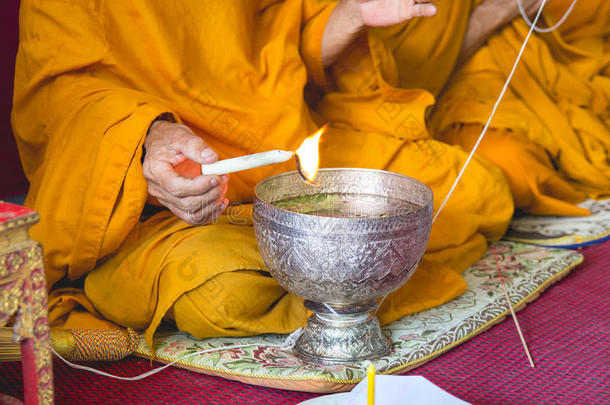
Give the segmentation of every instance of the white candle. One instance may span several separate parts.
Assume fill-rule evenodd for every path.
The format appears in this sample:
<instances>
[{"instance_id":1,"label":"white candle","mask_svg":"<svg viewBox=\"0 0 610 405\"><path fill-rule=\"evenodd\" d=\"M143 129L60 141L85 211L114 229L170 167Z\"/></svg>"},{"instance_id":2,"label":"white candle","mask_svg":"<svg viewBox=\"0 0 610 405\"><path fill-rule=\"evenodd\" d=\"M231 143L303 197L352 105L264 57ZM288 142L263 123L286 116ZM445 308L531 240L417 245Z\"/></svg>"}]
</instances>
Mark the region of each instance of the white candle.
<instances>
[{"instance_id":1,"label":"white candle","mask_svg":"<svg viewBox=\"0 0 610 405\"><path fill-rule=\"evenodd\" d=\"M268 165L284 162L290 159L294 156L294 152L279 150L272 150L264 152L233 158L218 161L214 163L201 166L203 175L221 175Z\"/></svg>"}]
</instances>

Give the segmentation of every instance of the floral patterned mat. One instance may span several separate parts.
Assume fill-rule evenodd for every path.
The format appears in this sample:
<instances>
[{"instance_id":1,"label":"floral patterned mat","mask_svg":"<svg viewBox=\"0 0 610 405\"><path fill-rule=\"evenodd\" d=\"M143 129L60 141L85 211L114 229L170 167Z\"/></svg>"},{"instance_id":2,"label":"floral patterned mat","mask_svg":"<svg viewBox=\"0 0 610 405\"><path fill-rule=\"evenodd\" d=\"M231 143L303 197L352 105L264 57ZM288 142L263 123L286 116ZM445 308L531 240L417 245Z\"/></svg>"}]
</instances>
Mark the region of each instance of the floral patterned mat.
<instances>
[{"instance_id":1,"label":"floral patterned mat","mask_svg":"<svg viewBox=\"0 0 610 405\"><path fill-rule=\"evenodd\" d=\"M578 205L591 211L591 215L583 217L530 216L525 216L513 219L505 239L520 242L552 247L576 248L603 241L610 238L610 199L600 200L589 199Z\"/></svg>"},{"instance_id":2,"label":"floral patterned mat","mask_svg":"<svg viewBox=\"0 0 610 405\"><path fill-rule=\"evenodd\" d=\"M174 331L158 333L155 337L156 360L166 363L180 358L174 365L197 372L215 375L248 383L287 389L317 392L332 392L348 390L366 375L367 361L342 365L322 366L303 363L289 350L282 350L277 347L283 343L287 336L274 334L240 338L218 338L198 340L185 333ZM390 355L379 358L373 363L380 374L399 374L422 364L464 342L503 319L509 312L501 287L493 253L489 250L486 255L463 274L470 287L463 295L441 306L412 315L385 326L383 330L393 341L393 349ZM561 278L582 261L582 255L574 251L541 247L511 242L500 242L493 244L514 306L520 308L537 297L539 293ZM245 344L253 345L198 355L197 351L225 346ZM150 359L151 352L142 338L136 354Z\"/></svg>"}]
</instances>

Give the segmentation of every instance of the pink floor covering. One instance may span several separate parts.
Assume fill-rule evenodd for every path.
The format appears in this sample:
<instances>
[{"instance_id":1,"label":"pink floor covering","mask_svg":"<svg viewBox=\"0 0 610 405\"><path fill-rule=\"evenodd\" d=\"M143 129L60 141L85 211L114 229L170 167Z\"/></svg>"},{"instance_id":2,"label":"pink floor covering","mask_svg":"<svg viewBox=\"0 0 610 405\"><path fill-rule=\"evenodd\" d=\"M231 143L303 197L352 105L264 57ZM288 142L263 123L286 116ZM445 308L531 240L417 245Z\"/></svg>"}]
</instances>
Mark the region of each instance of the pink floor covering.
<instances>
[{"instance_id":1,"label":"pink floor covering","mask_svg":"<svg viewBox=\"0 0 610 405\"><path fill-rule=\"evenodd\" d=\"M610 403L610 279L610 241L584 249L585 261L573 273L547 291L536 301L518 314L536 365L533 370L529 366L511 318L436 359L408 373L422 375L457 397L476 404L599 404ZM170 368L139 382L122 382L71 369L55 361L55 386L57 403L188 404L294 404L316 396L316 394L282 391L249 385L194 373L182 369ZM0 363L0 392L20 398L23 394L19 363ZM150 363L142 359L130 358L116 363L98 363L93 366L111 373L128 376L142 373L150 369Z\"/></svg>"}]
</instances>

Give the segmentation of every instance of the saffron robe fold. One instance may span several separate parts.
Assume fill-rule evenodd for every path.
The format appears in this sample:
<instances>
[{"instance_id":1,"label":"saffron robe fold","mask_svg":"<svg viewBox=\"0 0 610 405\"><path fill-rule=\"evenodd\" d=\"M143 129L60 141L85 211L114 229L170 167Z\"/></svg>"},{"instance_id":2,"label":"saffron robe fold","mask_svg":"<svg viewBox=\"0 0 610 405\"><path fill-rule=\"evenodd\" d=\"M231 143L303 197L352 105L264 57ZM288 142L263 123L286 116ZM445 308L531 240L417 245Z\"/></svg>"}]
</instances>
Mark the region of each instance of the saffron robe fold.
<instances>
[{"instance_id":1,"label":"saffron robe fold","mask_svg":"<svg viewBox=\"0 0 610 405\"><path fill-rule=\"evenodd\" d=\"M215 223L193 228L165 210L144 221L140 216L148 197L141 164L143 142L151 122L162 113L171 113L212 146L224 158L278 148L293 150L324 121L334 122L321 149L323 164L383 168L416 177L433 187L436 210L446 194L466 156L465 152L430 138L424 123L424 110L434 102L433 96L407 80L412 72L401 69L413 48L421 49L411 66L419 72L438 71L433 85L440 88L457 56L470 8L468 2L442 2L440 16L452 32L438 32L422 43L431 27L417 21L397 27L372 31L345 56L358 68L343 70L339 63L327 75L321 63L321 38L334 3L308 0L296 1L173 2L169 5L144 0L99 2L24 0L21 11L21 41L17 61L13 122L23 164L32 186L25 203L39 211L42 221L32 229L32 237L43 243L49 285L72 286L53 290L50 297L50 316L53 326L75 328L128 327L145 329L148 342L164 317L197 337L293 331L307 318L301 300L283 290L267 273L256 246L247 205L234 206ZM434 227L423 263L409 282L387 299L379 315L385 323L410 313L441 304L465 291L465 284L459 273L484 254L487 238L499 238L512 215L512 199L504 175L486 161L477 157ZM295 168L290 163L233 174L227 197L233 202L251 201L254 184L265 177ZM326 87L323 98L312 111L302 96L307 81Z\"/></svg>"},{"instance_id":2,"label":"saffron robe fold","mask_svg":"<svg viewBox=\"0 0 610 405\"><path fill-rule=\"evenodd\" d=\"M516 206L527 212L542 215L587 215L588 211L574 205L588 197L596 198L610 195L610 2L602 0L579 1L570 16L558 29L547 34L534 33L529 41L506 94L477 153L485 157L501 168L508 178ZM519 16L489 40L455 75L438 102L432 118L433 131L439 139L470 150L480 133L511 69L529 28ZM571 0L550 1L543 15L549 27L559 20L571 4Z\"/></svg>"}]
</instances>

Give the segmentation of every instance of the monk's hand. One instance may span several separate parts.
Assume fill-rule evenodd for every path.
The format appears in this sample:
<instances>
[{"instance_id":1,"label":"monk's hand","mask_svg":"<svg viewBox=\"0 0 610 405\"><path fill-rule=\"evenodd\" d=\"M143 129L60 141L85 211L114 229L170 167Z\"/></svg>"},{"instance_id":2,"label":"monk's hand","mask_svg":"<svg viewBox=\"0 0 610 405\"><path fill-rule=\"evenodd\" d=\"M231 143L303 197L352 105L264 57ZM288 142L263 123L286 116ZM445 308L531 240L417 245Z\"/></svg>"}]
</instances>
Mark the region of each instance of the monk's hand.
<instances>
[{"instance_id":1,"label":"monk's hand","mask_svg":"<svg viewBox=\"0 0 610 405\"><path fill-rule=\"evenodd\" d=\"M395 25L417 17L433 17L437 12L437 8L433 3L439 0L340 0L334 9L329 19L323 35L321 51L322 63L326 68L337 60L340 55L361 33L367 27L379 27Z\"/></svg>"},{"instance_id":2,"label":"monk's hand","mask_svg":"<svg viewBox=\"0 0 610 405\"><path fill-rule=\"evenodd\" d=\"M206 176L201 174L199 165L212 163L218 160L218 155L200 138L184 125L165 121L157 121L151 125L144 144L145 154L143 165L143 175L147 181L149 194L169 209L179 218L190 224L199 225L215 220L229 204L225 196L227 190L228 176Z\"/></svg>"}]
</instances>

